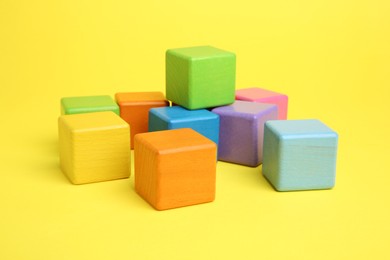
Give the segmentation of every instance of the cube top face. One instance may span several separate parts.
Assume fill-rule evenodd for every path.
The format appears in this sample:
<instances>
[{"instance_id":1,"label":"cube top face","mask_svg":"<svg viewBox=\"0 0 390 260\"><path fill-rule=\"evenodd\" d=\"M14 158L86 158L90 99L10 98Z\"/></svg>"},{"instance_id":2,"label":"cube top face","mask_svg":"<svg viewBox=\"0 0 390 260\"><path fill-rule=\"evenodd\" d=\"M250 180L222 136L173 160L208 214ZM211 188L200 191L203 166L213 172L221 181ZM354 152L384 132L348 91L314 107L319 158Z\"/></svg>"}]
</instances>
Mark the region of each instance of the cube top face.
<instances>
[{"instance_id":1,"label":"cube top face","mask_svg":"<svg viewBox=\"0 0 390 260\"><path fill-rule=\"evenodd\" d=\"M111 111L119 115L119 108L115 101L111 97L107 95L103 95L101 96L92 96L70 97L66 97L61 99L61 114L74 114L85 113L105 111Z\"/></svg>"},{"instance_id":2,"label":"cube top face","mask_svg":"<svg viewBox=\"0 0 390 260\"><path fill-rule=\"evenodd\" d=\"M199 109L213 107L230 104L234 102L236 57L235 54L221 50L208 46L176 49L167 50L166 55L166 95L169 100L188 109Z\"/></svg>"},{"instance_id":3,"label":"cube top face","mask_svg":"<svg viewBox=\"0 0 390 260\"><path fill-rule=\"evenodd\" d=\"M244 100L253 101L264 99L272 97L283 96L287 97L286 95L272 91L261 88L253 87L254 88L250 88L240 89L236 91L236 98L240 100Z\"/></svg>"},{"instance_id":4,"label":"cube top face","mask_svg":"<svg viewBox=\"0 0 390 260\"><path fill-rule=\"evenodd\" d=\"M73 132L84 132L91 131L108 129L117 128L129 128L129 125L115 113L110 111L103 112L98 112L82 114L64 115L59 118L59 121L63 123Z\"/></svg>"},{"instance_id":5,"label":"cube top face","mask_svg":"<svg viewBox=\"0 0 390 260\"><path fill-rule=\"evenodd\" d=\"M318 120L313 119L309 120L271 120L266 122L266 126L277 135L280 139L303 138L307 138L326 137L335 138L337 141L338 136L336 132L331 129L320 121Z\"/></svg>"},{"instance_id":6,"label":"cube top face","mask_svg":"<svg viewBox=\"0 0 390 260\"><path fill-rule=\"evenodd\" d=\"M219 116L205 109L193 110L188 110L179 106L176 106L172 107L164 107L151 109L152 113L156 114L168 122L171 123L189 122L189 121L213 119L218 120Z\"/></svg>"},{"instance_id":7,"label":"cube top face","mask_svg":"<svg viewBox=\"0 0 390 260\"><path fill-rule=\"evenodd\" d=\"M288 97L287 95L282 94L268 90L260 88L247 88L245 89L240 89L236 91L236 100L243 100L247 101L274 104L278 106L278 118L279 120L283 120L287 119Z\"/></svg>"},{"instance_id":8,"label":"cube top face","mask_svg":"<svg viewBox=\"0 0 390 260\"><path fill-rule=\"evenodd\" d=\"M116 101L117 101L119 105L123 105L137 103L141 103L139 102L146 103L166 103L167 101L164 96L162 92L127 92L125 93L118 93L115 95Z\"/></svg>"},{"instance_id":9,"label":"cube top face","mask_svg":"<svg viewBox=\"0 0 390 260\"><path fill-rule=\"evenodd\" d=\"M201 59L208 59L218 57L230 57L235 56L235 54L230 52L226 51L210 46L194 46L196 47L179 48L167 50L167 53L171 54L176 55L184 59L192 60Z\"/></svg>"},{"instance_id":10,"label":"cube top face","mask_svg":"<svg viewBox=\"0 0 390 260\"><path fill-rule=\"evenodd\" d=\"M225 106L219 107L212 109L212 112L219 114L219 115L232 116L251 119L255 119L260 117L265 114L267 114L271 111L277 111L277 109L276 105L270 104L259 103L243 101L236 100L232 105Z\"/></svg>"},{"instance_id":11,"label":"cube top face","mask_svg":"<svg viewBox=\"0 0 390 260\"><path fill-rule=\"evenodd\" d=\"M207 138L192 129L188 128L182 128L180 129L168 130L153 132L139 134L135 136L135 143L140 142L146 144L157 153L161 154L165 154L194 149L194 147L201 148L216 148L216 144Z\"/></svg>"}]
</instances>

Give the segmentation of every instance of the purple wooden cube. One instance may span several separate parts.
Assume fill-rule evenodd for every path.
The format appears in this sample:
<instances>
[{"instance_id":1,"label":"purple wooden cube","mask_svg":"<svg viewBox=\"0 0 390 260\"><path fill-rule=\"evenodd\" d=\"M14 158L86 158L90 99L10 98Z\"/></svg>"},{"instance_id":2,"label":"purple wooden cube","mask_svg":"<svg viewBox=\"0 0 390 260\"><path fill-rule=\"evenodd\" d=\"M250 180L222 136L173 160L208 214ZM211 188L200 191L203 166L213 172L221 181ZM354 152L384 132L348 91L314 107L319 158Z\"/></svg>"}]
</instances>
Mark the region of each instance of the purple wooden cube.
<instances>
[{"instance_id":1,"label":"purple wooden cube","mask_svg":"<svg viewBox=\"0 0 390 260\"><path fill-rule=\"evenodd\" d=\"M277 105L242 101L236 101L231 105L214 108L212 111L220 116L220 130L218 150L218 160L240 164L250 166L257 166L262 163L263 137L264 129L264 125L267 120L276 120L278 117Z\"/></svg>"}]
</instances>

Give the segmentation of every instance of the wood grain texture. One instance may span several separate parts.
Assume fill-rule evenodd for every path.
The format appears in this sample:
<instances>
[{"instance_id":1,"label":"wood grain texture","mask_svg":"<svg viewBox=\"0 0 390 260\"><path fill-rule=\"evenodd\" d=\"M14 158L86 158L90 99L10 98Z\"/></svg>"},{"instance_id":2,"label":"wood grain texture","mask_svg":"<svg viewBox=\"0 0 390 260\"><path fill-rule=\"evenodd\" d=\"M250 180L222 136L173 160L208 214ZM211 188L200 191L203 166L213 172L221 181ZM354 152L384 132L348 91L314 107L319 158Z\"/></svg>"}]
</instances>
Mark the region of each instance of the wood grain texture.
<instances>
[{"instance_id":1,"label":"wood grain texture","mask_svg":"<svg viewBox=\"0 0 390 260\"><path fill-rule=\"evenodd\" d=\"M90 113L60 116L58 122L59 134L60 164L63 171L72 183L76 184L80 184L112 180L122 178L126 178L130 176L130 149L129 138L130 132L129 125L113 112L97 112L95 113Z\"/></svg>"},{"instance_id":2,"label":"wood grain texture","mask_svg":"<svg viewBox=\"0 0 390 260\"><path fill-rule=\"evenodd\" d=\"M240 164L250 166L258 166L262 161L263 137L264 123L268 120L277 119L277 109L276 105L242 101L237 101L233 104L228 106L224 106L213 109L212 112L218 114L220 117L220 136L218 150L218 160Z\"/></svg>"},{"instance_id":3,"label":"wood grain texture","mask_svg":"<svg viewBox=\"0 0 390 260\"><path fill-rule=\"evenodd\" d=\"M288 96L283 94L268 90L254 87L255 88L250 88L240 89L236 91L236 100L240 100L256 102L274 104L278 106L278 119L283 120L287 119L288 101Z\"/></svg>"},{"instance_id":4,"label":"wood grain texture","mask_svg":"<svg viewBox=\"0 0 390 260\"><path fill-rule=\"evenodd\" d=\"M95 112L111 111L119 115L119 108L115 101L113 100L111 96L105 95L99 96L87 96L69 97L65 97L61 99L61 114L64 115Z\"/></svg>"},{"instance_id":5,"label":"wood grain texture","mask_svg":"<svg viewBox=\"0 0 390 260\"><path fill-rule=\"evenodd\" d=\"M216 144L195 131L191 129L185 128L183 129L169 130L139 134L135 136L135 146L134 150L135 168L135 186L136 192L157 210L163 210L209 202L215 200L216 178Z\"/></svg>"},{"instance_id":6,"label":"wood grain texture","mask_svg":"<svg viewBox=\"0 0 390 260\"><path fill-rule=\"evenodd\" d=\"M219 116L205 109L193 110L188 110L182 107L178 106L171 107L155 108L149 111L149 132L175 129L186 128L190 128L194 130L208 138L214 142L218 145L219 135Z\"/></svg>"},{"instance_id":7,"label":"wood grain texture","mask_svg":"<svg viewBox=\"0 0 390 260\"><path fill-rule=\"evenodd\" d=\"M166 94L168 99L175 103L188 109L199 109L213 107L230 104L234 102L236 59L235 54L209 46L197 46L199 47L180 48L167 50L166 55Z\"/></svg>"},{"instance_id":8,"label":"wood grain texture","mask_svg":"<svg viewBox=\"0 0 390 260\"><path fill-rule=\"evenodd\" d=\"M309 190L318 189L331 189L335 184L338 135L332 130L318 120L282 120L280 121L269 121L265 124L263 160L262 173L274 187L279 191Z\"/></svg>"},{"instance_id":9,"label":"wood grain texture","mask_svg":"<svg viewBox=\"0 0 390 260\"><path fill-rule=\"evenodd\" d=\"M130 142L132 150L134 146L134 136L139 133L143 133L148 131L149 111L152 108L168 106L170 105L163 94L164 93L158 92L129 92L125 93L116 93L115 98L120 108L120 116L130 125L131 129Z\"/></svg>"}]
</instances>

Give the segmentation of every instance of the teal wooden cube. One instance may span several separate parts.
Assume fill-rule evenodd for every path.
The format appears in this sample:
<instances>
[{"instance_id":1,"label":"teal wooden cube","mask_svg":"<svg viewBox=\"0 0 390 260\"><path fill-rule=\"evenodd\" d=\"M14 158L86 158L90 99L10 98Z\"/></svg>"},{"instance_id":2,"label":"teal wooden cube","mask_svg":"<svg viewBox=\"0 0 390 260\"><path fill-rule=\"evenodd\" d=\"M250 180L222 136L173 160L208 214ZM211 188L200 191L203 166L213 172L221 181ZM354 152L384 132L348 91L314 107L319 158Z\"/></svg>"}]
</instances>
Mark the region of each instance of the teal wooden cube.
<instances>
[{"instance_id":1,"label":"teal wooden cube","mask_svg":"<svg viewBox=\"0 0 390 260\"><path fill-rule=\"evenodd\" d=\"M262 168L263 174L274 187L277 191L311 190L320 189L329 189L335 186L337 147L338 139L338 134L318 120L272 120L265 123L263 150L263 164Z\"/></svg>"},{"instance_id":2,"label":"teal wooden cube","mask_svg":"<svg viewBox=\"0 0 390 260\"><path fill-rule=\"evenodd\" d=\"M98 96L87 96L69 97L65 97L61 99L61 115L75 114L95 112L111 111L119 115L119 107L112 97L107 95L102 95Z\"/></svg>"},{"instance_id":3,"label":"teal wooden cube","mask_svg":"<svg viewBox=\"0 0 390 260\"><path fill-rule=\"evenodd\" d=\"M201 46L197 47L182 48L166 50L166 97L174 103L191 110L207 108L231 104L235 99L235 81L236 57L234 53L222 50L209 46Z\"/></svg>"}]
</instances>

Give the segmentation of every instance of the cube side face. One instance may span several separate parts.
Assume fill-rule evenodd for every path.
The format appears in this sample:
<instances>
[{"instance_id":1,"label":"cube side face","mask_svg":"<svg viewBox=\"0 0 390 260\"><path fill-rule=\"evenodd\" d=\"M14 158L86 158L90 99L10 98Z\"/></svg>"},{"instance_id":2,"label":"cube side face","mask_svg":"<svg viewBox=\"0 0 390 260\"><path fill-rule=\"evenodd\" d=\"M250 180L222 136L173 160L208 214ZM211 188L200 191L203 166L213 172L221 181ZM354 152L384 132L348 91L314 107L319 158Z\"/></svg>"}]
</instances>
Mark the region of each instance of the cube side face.
<instances>
[{"instance_id":1,"label":"cube side face","mask_svg":"<svg viewBox=\"0 0 390 260\"><path fill-rule=\"evenodd\" d=\"M216 57L212 57L200 59L192 59L189 68L189 95L190 97L188 109L197 109L213 107L225 105L233 103L235 99L235 82L236 58L234 54L230 53L226 53L226 55Z\"/></svg>"},{"instance_id":2,"label":"cube side face","mask_svg":"<svg viewBox=\"0 0 390 260\"><path fill-rule=\"evenodd\" d=\"M173 50L168 50L166 53L166 95L167 99L175 103L185 107L189 107L189 87L188 89L189 81L189 59L179 54Z\"/></svg>"},{"instance_id":3,"label":"cube side face","mask_svg":"<svg viewBox=\"0 0 390 260\"><path fill-rule=\"evenodd\" d=\"M130 140L132 150L134 146L134 136L139 133L143 133L148 132L149 113L150 109L159 107L163 107L167 105L167 103L163 101L160 102L146 103L139 102L141 103L136 103L132 104L130 103L120 104L120 117L124 120L130 125L131 129Z\"/></svg>"},{"instance_id":4,"label":"cube side face","mask_svg":"<svg viewBox=\"0 0 390 260\"><path fill-rule=\"evenodd\" d=\"M71 131L67 126L65 121L64 120L62 116L58 120L58 127L59 145L59 149L60 167L63 172L73 184L74 182L74 162L73 158L74 154L73 149L74 140L73 139L73 135Z\"/></svg>"},{"instance_id":5,"label":"cube side face","mask_svg":"<svg viewBox=\"0 0 390 260\"><path fill-rule=\"evenodd\" d=\"M83 96L81 97L66 97L61 99L61 115L65 115L96 112L108 111L112 111L118 115L120 114L119 107L115 102L110 96Z\"/></svg>"},{"instance_id":6,"label":"cube side face","mask_svg":"<svg viewBox=\"0 0 390 260\"><path fill-rule=\"evenodd\" d=\"M278 110L277 106L273 106L263 113L256 118L256 126L255 137L252 138L257 141L258 152L257 157L257 164L259 164L263 162L263 153L265 125L268 120L276 120L278 117Z\"/></svg>"},{"instance_id":7,"label":"cube side face","mask_svg":"<svg viewBox=\"0 0 390 260\"><path fill-rule=\"evenodd\" d=\"M175 107L170 107L150 110L150 114L149 131L170 130L175 129L186 128L190 128L194 130L218 144L219 134L219 116L204 109L200 110L188 110L181 107L177 106Z\"/></svg>"},{"instance_id":8,"label":"cube side face","mask_svg":"<svg viewBox=\"0 0 390 260\"><path fill-rule=\"evenodd\" d=\"M134 177L135 189L138 194L151 205L156 208L157 196L157 163L158 165L157 158L158 154L151 145L146 142L142 135L138 135L135 137L134 152L134 167L135 173Z\"/></svg>"},{"instance_id":9,"label":"cube side face","mask_svg":"<svg viewBox=\"0 0 390 260\"><path fill-rule=\"evenodd\" d=\"M215 199L216 183L216 145L203 145L205 146L188 147L188 149L183 149L179 151L159 154L157 174L158 174L157 197L155 208L159 210L163 210L204 203L211 202Z\"/></svg>"},{"instance_id":10,"label":"cube side face","mask_svg":"<svg viewBox=\"0 0 390 260\"><path fill-rule=\"evenodd\" d=\"M322 136L320 135L311 137L297 138L292 137L286 138L282 138L281 143L279 169L280 181L277 189L282 191L299 190L326 189L334 188L335 183L337 148L337 135L328 135L330 134Z\"/></svg>"},{"instance_id":11,"label":"cube side face","mask_svg":"<svg viewBox=\"0 0 390 260\"><path fill-rule=\"evenodd\" d=\"M97 182L126 178L130 177L130 132L129 127L113 127L106 129L100 129L92 131L75 131L73 134L74 145L73 149L74 153L74 176L73 183L78 184Z\"/></svg>"},{"instance_id":12,"label":"cube side face","mask_svg":"<svg viewBox=\"0 0 390 260\"><path fill-rule=\"evenodd\" d=\"M258 143L257 139L258 137L256 123L253 117L245 117L230 115L220 114L220 129L221 129L219 137L218 156L218 160L251 166L255 166L259 164L258 159Z\"/></svg>"},{"instance_id":13,"label":"cube side face","mask_svg":"<svg viewBox=\"0 0 390 260\"><path fill-rule=\"evenodd\" d=\"M168 130L168 127L169 121L165 118L161 116L158 109L150 109L149 111L148 130L150 132L166 130Z\"/></svg>"},{"instance_id":14,"label":"cube side face","mask_svg":"<svg viewBox=\"0 0 390 260\"><path fill-rule=\"evenodd\" d=\"M208 118L202 118L200 119L194 118L187 121L181 120L183 121L171 121L169 125L168 124L168 129L190 128L201 134L209 139L218 145L219 141L219 125L220 123L219 116L211 116Z\"/></svg>"},{"instance_id":15,"label":"cube side face","mask_svg":"<svg viewBox=\"0 0 390 260\"><path fill-rule=\"evenodd\" d=\"M271 129L266 122L264 127L263 150L263 156L262 173L267 180L278 190L280 189L280 160L281 162L280 153L281 148L280 145L280 140L277 134Z\"/></svg>"},{"instance_id":16,"label":"cube side face","mask_svg":"<svg viewBox=\"0 0 390 260\"><path fill-rule=\"evenodd\" d=\"M288 101L288 96L284 95L276 95L278 96L269 97L260 99L255 102L258 102L272 104L274 104L278 106L278 117L277 119L281 120L285 120L287 119Z\"/></svg>"}]
</instances>

